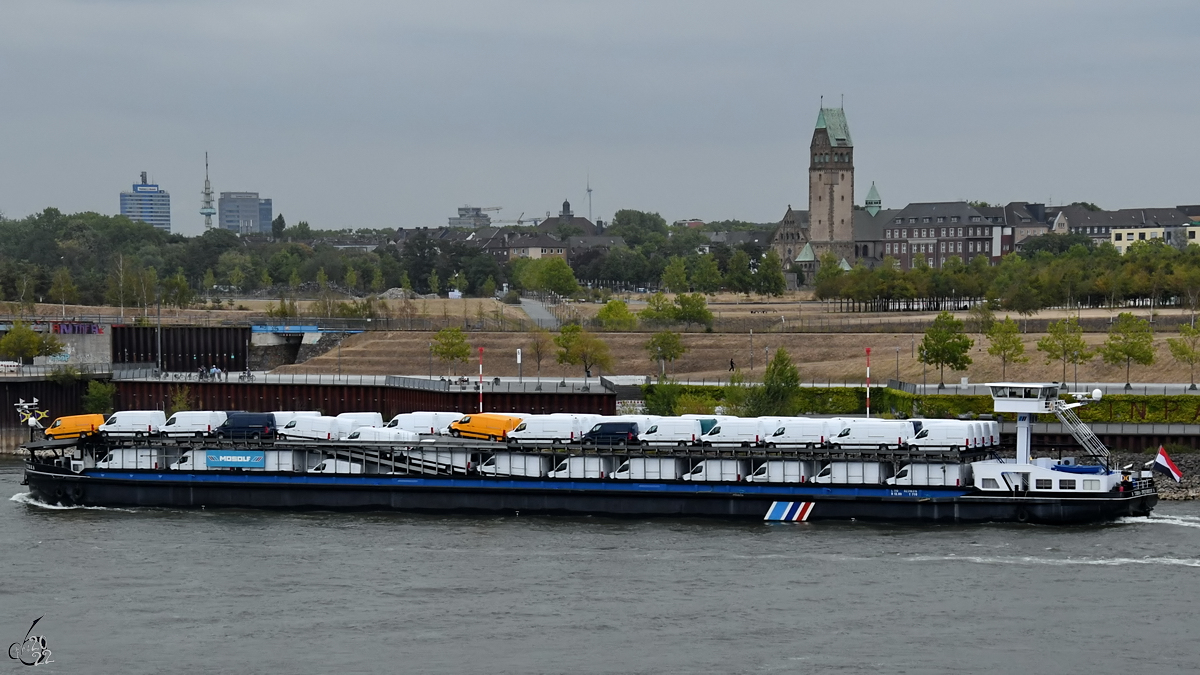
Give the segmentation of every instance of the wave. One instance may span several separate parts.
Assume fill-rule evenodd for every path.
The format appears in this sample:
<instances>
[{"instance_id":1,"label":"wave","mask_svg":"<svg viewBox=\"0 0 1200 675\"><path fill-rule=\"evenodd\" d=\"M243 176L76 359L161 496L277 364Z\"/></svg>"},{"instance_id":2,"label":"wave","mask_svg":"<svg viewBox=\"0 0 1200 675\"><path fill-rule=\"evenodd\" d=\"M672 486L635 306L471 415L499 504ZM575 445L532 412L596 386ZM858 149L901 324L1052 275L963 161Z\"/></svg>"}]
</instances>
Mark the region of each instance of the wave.
<instances>
[{"instance_id":1,"label":"wave","mask_svg":"<svg viewBox=\"0 0 1200 675\"><path fill-rule=\"evenodd\" d=\"M31 493L26 492L22 493L18 493L10 497L9 501L30 506L51 510L88 510L115 511L130 512L126 509L109 507L76 505L65 506L61 504L51 504L39 500L33 497Z\"/></svg>"},{"instance_id":2,"label":"wave","mask_svg":"<svg viewBox=\"0 0 1200 675\"><path fill-rule=\"evenodd\" d=\"M1124 524L1162 524L1196 528L1200 528L1200 518L1191 516L1175 515L1152 515L1147 517L1126 517L1118 519L1117 523Z\"/></svg>"},{"instance_id":3,"label":"wave","mask_svg":"<svg viewBox=\"0 0 1200 675\"><path fill-rule=\"evenodd\" d=\"M1095 566L1154 565L1200 567L1200 559L1188 559L1157 557L1135 558L1046 558L1031 556L950 556L915 556L906 559L919 562L934 561L942 562L947 561L969 562L978 564L1072 566L1090 565Z\"/></svg>"}]
</instances>

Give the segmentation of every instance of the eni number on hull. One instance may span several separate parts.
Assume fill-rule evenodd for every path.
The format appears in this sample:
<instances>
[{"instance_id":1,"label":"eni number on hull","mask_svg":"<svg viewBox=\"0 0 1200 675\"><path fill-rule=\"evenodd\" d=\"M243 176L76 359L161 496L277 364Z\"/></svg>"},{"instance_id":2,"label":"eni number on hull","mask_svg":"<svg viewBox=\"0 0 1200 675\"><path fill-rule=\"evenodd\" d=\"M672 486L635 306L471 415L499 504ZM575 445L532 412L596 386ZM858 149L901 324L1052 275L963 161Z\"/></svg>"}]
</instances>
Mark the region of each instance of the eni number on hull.
<instances>
[{"instance_id":1,"label":"eni number on hull","mask_svg":"<svg viewBox=\"0 0 1200 675\"><path fill-rule=\"evenodd\" d=\"M1015 454L999 445L998 424L989 421L826 418L620 417L538 421L542 428L564 427L564 441L476 441L439 435L429 425L411 432L392 428L387 434L357 431L340 440L252 439L86 437L28 443L24 478L35 498L48 503L113 506L374 510L457 513L696 517L795 522L845 519L953 523L990 522L1083 523L1150 514L1158 499L1151 472L1114 469L1106 448L1071 410L1099 398L1099 392L1072 395L1073 403L1060 398L1058 383L991 383L996 412L1017 416ZM1031 456L1030 423L1036 414L1055 415L1083 447L1081 460Z\"/></svg>"}]
</instances>

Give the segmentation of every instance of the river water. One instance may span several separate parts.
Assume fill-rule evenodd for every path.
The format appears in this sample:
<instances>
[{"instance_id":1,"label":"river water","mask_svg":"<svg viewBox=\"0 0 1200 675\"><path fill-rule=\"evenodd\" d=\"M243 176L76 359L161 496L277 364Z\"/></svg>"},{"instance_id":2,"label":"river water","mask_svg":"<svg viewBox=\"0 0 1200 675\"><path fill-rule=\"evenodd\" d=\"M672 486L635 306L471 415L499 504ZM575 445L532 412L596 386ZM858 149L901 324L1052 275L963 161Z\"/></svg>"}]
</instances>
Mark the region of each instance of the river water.
<instances>
[{"instance_id":1,"label":"river water","mask_svg":"<svg viewBox=\"0 0 1200 675\"><path fill-rule=\"evenodd\" d=\"M596 518L472 517L199 510L51 508L31 503L20 484L21 464L0 457L0 563L0 643L20 641L36 617L54 662L31 670L40 673L774 673L1172 673L1195 672L1200 661L1196 617L1200 595L1200 503L1163 503L1152 517L1090 527L982 526L891 526L850 523L750 524L684 520L626 521ZM9 673L30 670L11 660Z\"/></svg>"}]
</instances>

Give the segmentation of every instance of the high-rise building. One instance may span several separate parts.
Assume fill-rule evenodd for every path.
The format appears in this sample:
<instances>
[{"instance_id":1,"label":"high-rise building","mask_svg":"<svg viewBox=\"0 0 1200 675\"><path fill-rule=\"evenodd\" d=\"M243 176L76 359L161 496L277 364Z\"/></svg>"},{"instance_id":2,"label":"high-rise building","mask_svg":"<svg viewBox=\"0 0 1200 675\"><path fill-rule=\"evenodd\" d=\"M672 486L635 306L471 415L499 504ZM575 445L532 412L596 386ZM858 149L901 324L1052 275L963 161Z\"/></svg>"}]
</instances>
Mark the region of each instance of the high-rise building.
<instances>
[{"instance_id":1,"label":"high-rise building","mask_svg":"<svg viewBox=\"0 0 1200 675\"><path fill-rule=\"evenodd\" d=\"M272 210L272 201L268 199L261 199L258 192L222 192L218 201L219 224L221 228L231 230L240 234L248 234L271 233Z\"/></svg>"},{"instance_id":2,"label":"high-rise building","mask_svg":"<svg viewBox=\"0 0 1200 675\"><path fill-rule=\"evenodd\" d=\"M140 172L141 182L132 186L132 191L120 193L120 214L133 220L146 223L169 232L171 228L170 201L170 195L158 185L148 183L146 172Z\"/></svg>"}]
</instances>

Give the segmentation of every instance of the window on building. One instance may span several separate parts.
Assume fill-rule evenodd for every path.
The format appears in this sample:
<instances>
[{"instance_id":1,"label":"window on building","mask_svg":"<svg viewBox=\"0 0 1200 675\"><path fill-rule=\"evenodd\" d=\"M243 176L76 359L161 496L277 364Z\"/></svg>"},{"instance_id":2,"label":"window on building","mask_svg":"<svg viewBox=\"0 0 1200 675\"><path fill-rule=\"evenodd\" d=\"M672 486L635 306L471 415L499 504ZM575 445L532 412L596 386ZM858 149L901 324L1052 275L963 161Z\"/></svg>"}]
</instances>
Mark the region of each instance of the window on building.
<instances>
[{"instance_id":1,"label":"window on building","mask_svg":"<svg viewBox=\"0 0 1200 675\"><path fill-rule=\"evenodd\" d=\"M959 241L960 242L956 242L956 252L960 253L963 252L963 242Z\"/></svg>"},{"instance_id":2,"label":"window on building","mask_svg":"<svg viewBox=\"0 0 1200 675\"><path fill-rule=\"evenodd\" d=\"M1150 234L1150 238L1153 239L1157 239L1159 233L1157 232L1151 232Z\"/></svg>"},{"instance_id":3,"label":"window on building","mask_svg":"<svg viewBox=\"0 0 1200 675\"><path fill-rule=\"evenodd\" d=\"M1112 236L1114 237L1114 241L1122 241L1122 233L1116 233Z\"/></svg>"},{"instance_id":4,"label":"window on building","mask_svg":"<svg viewBox=\"0 0 1200 675\"><path fill-rule=\"evenodd\" d=\"M901 252L903 253L907 253L907 243L902 243L901 246Z\"/></svg>"},{"instance_id":5,"label":"window on building","mask_svg":"<svg viewBox=\"0 0 1200 675\"><path fill-rule=\"evenodd\" d=\"M940 252L946 252L946 242L940 242Z\"/></svg>"},{"instance_id":6,"label":"window on building","mask_svg":"<svg viewBox=\"0 0 1200 675\"><path fill-rule=\"evenodd\" d=\"M1140 240L1144 240L1146 239L1145 232L1139 232L1138 235L1138 239Z\"/></svg>"},{"instance_id":7,"label":"window on building","mask_svg":"<svg viewBox=\"0 0 1200 675\"><path fill-rule=\"evenodd\" d=\"M903 218L895 218L894 220L894 224L902 224L903 222Z\"/></svg>"},{"instance_id":8,"label":"window on building","mask_svg":"<svg viewBox=\"0 0 1200 675\"><path fill-rule=\"evenodd\" d=\"M937 223L941 223L945 222L945 217L941 216L937 217Z\"/></svg>"},{"instance_id":9,"label":"window on building","mask_svg":"<svg viewBox=\"0 0 1200 675\"><path fill-rule=\"evenodd\" d=\"M910 224L914 224L918 222L917 218L913 217L911 217L907 220Z\"/></svg>"},{"instance_id":10,"label":"window on building","mask_svg":"<svg viewBox=\"0 0 1200 675\"><path fill-rule=\"evenodd\" d=\"M922 220L923 223L929 223L931 222L931 218L929 217L923 217Z\"/></svg>"},{"instance_id":11,"label":"window on building","mask_svg":"<svg viewBox=\"0 0 1200 675\"><path fill-rule=\"evenodd\" d=\"M955 223L959 222L960 218L959 216L951 216L950 218L950 222Z\"/></svg>"},{"instance_id":12,"label":"window on building","mask_svg":"<svg viewBox=\"0 0 1200 675\"><path fill-rule=\"evenodd\" d=\"M1189 229L1188 232L1188 239L1195 239L1196 237L1195 238L1196 231L1193 229Z\"/></svg>"},{"instance_id":13,"label":"window on building","mask_svg":"<svg viewBox=\"0 0 1200 675\"><path fill-rule=\"evenodd\" d=\"M889 239L892 238L892 230L889 229L885 231L885 238Z\"/></svg>"},{"instance_id":14,"label":"window on building","mask_svg":"<svg viewBox=\"0 0 1200 675\"><path fill-rule=\"evenodd\" d=\"M978 216L972 216L970 220L970 222L980 222L981 218Z\"/></svg>"},{"instance_id":15,"label":"window on building","mask_svg":"<svg viewBox=\"0 0 1200 675\"><path fill-rule=\"evenodd\" d=\"M890 254L891 252L892 244L890 243L886 243L885 246L885 254Z\"/></svg>"},{"instance_id":16,"label":"window on building","mask_svg":"<svg viewBox=\"0 0 1200 675\"><path fill-rule=\"evenodd\" d=\"M963 228L958 228L957 231L957 236L961 238L964 234L964 232Z\"/></svg>"},{"instance_id":17,"label":"window on building","mask_svg":"<svg viewBox=\"0 0 1200 675\"><path fill-rule=\"evenodd\" d=\"M985 240L984 245L984 250L990 252L990 242ZM1005 247L1006 251L1008 247Z\"/></svg>"}]
</instances>

